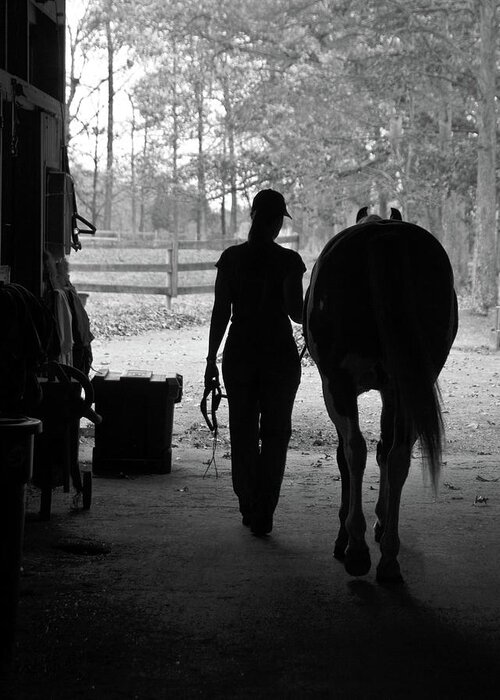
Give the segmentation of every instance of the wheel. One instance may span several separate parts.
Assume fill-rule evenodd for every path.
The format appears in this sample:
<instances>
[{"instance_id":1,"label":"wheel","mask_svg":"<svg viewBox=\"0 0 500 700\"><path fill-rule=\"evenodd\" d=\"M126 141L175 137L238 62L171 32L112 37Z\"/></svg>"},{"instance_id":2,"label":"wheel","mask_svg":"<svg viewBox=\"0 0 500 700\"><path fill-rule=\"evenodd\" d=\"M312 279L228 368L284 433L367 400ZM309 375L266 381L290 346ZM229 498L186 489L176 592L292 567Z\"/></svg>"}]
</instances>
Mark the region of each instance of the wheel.
<instances>
[{"instance_id":1,"label":"wheel","mask_svg":"<svg viewBox=\"0 0 500 700\"><path fill-rule=\"evenodd\" d=\"M86 510L90 509L92 497L92 473L89 471L83 473L83 500L82 504L84 509Z\"/></svg>"}]
</instances>

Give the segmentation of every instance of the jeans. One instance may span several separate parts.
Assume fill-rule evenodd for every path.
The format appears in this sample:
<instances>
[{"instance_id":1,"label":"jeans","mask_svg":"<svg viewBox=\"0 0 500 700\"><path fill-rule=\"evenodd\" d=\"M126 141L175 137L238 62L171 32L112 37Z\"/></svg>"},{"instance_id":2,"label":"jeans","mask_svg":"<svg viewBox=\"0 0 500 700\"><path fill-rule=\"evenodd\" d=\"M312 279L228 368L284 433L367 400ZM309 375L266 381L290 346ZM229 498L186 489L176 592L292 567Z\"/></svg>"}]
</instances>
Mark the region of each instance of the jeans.
<instances>
[{"instance_id":1,"label":"jeans","mask_svg":"<svg viewBox=\"0 0 500 700\"><path fill-rule=\"evenodd\" d=\"M295 343L291 337L278 345L265 349L255 346L250 349L232 338L230 333L224 349L222 368L224 384L228 399L231 448L231 460L233 488L239 500L240 512L245 516L255 515L271 517L277 505L286 463L286 457L291 431L291 418L295 396L300 382L300 361Z\"/></svg>"}]
</instances>

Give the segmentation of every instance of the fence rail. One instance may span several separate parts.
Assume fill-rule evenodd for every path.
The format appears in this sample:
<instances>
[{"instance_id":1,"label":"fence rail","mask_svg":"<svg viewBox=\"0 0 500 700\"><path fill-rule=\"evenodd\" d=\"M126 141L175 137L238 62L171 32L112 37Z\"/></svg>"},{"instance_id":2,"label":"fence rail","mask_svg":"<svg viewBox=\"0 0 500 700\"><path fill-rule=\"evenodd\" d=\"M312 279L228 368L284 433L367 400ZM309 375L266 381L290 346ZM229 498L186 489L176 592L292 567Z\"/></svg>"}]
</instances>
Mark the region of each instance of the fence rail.
<instances>
[{"instance_id":1,"label":"fence rail","mask_svg":"<svg viewBox=\"0 0 500 700\"><path fill-rule=\"evenodd\" d=\"M152 235L143 234L142 238L133 240L120 238L112 232L105 232L110 235L93 237L85 242L89 249L153 249L165 252L166 262L149 264L137 263L84 263L76 262L71 264L71 270L81 273L128 272L164 273L166 277L166 285L114 284L90 282L84 279L76 283L82 293L91 292L164 295L169 309L171 305L171 299L183 295L209 293L213 291L213 284L179 285L179 273L213 270L216 261L179 262L180 251L193 250L206 250L219 252L232 245L242 243L243 239L215 239L200 241L190 241L184 240L168 244L164 241L154 240ZM279 242L299 250L299 234L280 236Z\"/></svg>"}]
</instances>

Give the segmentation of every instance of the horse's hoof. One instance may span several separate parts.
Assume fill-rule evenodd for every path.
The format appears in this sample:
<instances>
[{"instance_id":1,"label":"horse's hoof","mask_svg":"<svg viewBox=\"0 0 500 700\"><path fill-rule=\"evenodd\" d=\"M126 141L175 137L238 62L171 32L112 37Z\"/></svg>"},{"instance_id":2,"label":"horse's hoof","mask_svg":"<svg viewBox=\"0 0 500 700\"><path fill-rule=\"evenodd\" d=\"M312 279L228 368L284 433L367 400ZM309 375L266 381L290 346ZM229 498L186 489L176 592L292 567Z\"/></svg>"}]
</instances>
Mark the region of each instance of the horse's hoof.
<instances>
[{"instance_id":1,"label":"horse's hoof","mask_svg":"<svg viewBox=\"0 0 500 700\"><path fill-rule=\"evenodd\" d=\"M370 553L368 547L360 550L353 550L348 547L345 553L344 565L347 573L352 576L363 576L369 572L371 565Z\"/></svg>"},{"instance_id":2,"label":"horse's hoof","mask_svg":"<svg viewBox=\"0 0 500 700\"><path fill-rule=\"evenodd\" d=\"M404 579L400 571L399 564L396 562L395 564L387 565L378 564L376 576L377 583L388 586L399 586L405 583Z\"/></svg>"},{"instance_id":3,"label":"horse's hoof","mask_svg":"<svg viewBox=\"0 0 500 700\"><path fill-rule=\"evenodd\" d=\"M383 528L381 524L377 521L374 526L374 536L375 542L380 543L383 533Z\"/></svg>"}]
</instances>

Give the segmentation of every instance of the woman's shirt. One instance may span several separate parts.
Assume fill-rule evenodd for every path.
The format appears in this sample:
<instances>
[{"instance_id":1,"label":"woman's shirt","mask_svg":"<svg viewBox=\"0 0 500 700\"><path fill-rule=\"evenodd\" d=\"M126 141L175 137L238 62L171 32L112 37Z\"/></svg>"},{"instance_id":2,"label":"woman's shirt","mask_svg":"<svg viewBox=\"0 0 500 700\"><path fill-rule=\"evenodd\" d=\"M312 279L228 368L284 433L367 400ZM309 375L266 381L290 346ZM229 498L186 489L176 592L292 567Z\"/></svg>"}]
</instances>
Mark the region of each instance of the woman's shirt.
<instances>
[{"instance_id":1,"label":"woman's shirt","mask_svg":"<svg viewBox=\"0 0 500 700\"><path fill-rule=\"evenodd\" d=\"M232 246L224 251L216 265L229 288L232 305L232 311L230 335L234 340L239 340L243 343L271 348L276 347L293 337L290 320L285 306L284 291L284 281L290 275L302 276L306 269L301 257L297 252L282 247L274 242L265 244L246 242L240 245Z\"/></svg>"}]
</instances>

